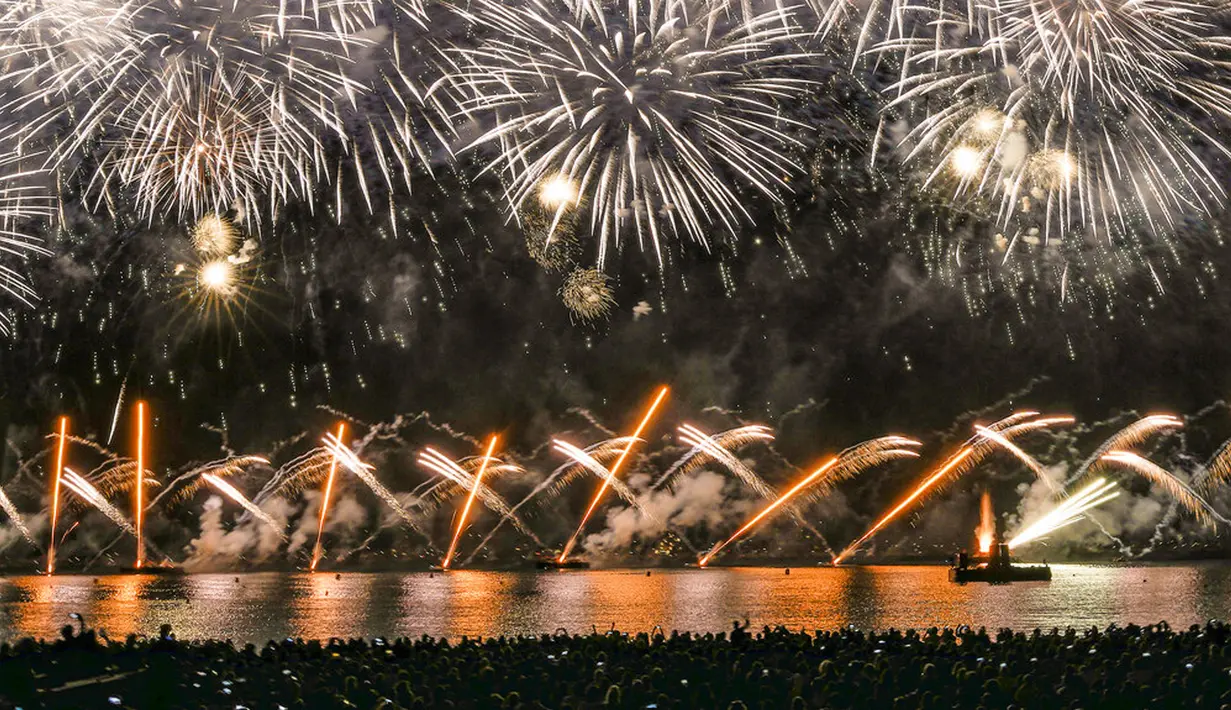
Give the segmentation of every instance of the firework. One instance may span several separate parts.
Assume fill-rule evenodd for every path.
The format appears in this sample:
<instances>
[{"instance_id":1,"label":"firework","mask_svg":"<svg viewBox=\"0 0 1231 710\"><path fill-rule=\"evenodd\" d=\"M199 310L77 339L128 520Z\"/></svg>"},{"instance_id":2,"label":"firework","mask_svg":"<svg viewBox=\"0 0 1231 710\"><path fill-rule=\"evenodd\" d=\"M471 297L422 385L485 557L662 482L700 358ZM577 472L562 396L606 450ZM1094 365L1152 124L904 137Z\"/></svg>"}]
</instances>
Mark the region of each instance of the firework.
<instances>
[{"instance_id":1,"label":"firework","mask_svg":"<svg viewBox=\"0 0 1231 710\"><path fill-rule=\"evenodd\" d=\"M574 269L565 279L560 290L560 296L570 312L570 317L575 321L586 323L607 317L615 303L610 284L610 278L597 269L587 268Z\"/></svg>"},{"instance_id":2,"label":"firework","mask_svg":"<svg viewBox=\"0 0 1231 710\"><path fill-rule=\"evenodd\" d=\"M896 436L887 436L861 443L842 452L809 474L755 515L728 539L716 545L700 559L698 565L704 567L721 550L748 532L774 511L789 501L806 488L813 486L820 486L827 490L833 487L837 482L848 480L866 468L898 458L917 457L918 453L910 448L921 445L918 441Z\"/></svg>"},{"instance_id":3,"label":"firework","mask_svg":"<svg viewBox=\"0 0 1231 710\"><path fill-rule=\"evenodd\" d=\"M0 256L25 261L35 256L52 254L37 239L19 229L25 222L51 216L51 202L43 190L30 182L40 173L23 167L20 157L7 155L3 126L0 126ZM0 263L0 292L27 307L32 307L38 298L26 274L5 263ZM9 334L11 324L7 315L0 314L0 334Z\"/></svg>"},{"instance_id":4,"label":"firework","mask_svg":"<svg viewBox=\"0 0 1231 710\"><path fill-rule=\"evenodd\" d=\"M606 482L619 497L651 520L655 520L655 516L643 507L636 492L625 483L614 477L610 469L604 466L591 455L568 442L556 439L552 441L554 450L566 456L579 465L582 470L588 471L593 474L602 482ZM632 441L640 441L638 438Z\"/></svg>"},{"instance_id":5,"label":"firework","mask_svg":"<svg viewBox=\"0 0 1231 710\"><path fill-rule=\"evenodd\" d=\"M273 529L278 532L279 536L286 539L279 529L279 524L267 513L253 503L236 488L228 482L221 478L212 474L206 473L201 475L202 479L232 500L240 505L253 516Z\"/></svg>"},{"instance_id":6,"label":"firework","mask_svg":"<svg viewBox=\"0 0 1231 710\"><path fill-rule=\"evenodd\" d=\"M514 523L519 530L537 540L533 532L514 514L506 501L490 487L477 486L477 475L466 469L475 465L488 471L489 480L496 472L507 472L520 471L520 468L499 462L485 462L483 458L465 460L463 465L429 447L420 454L419 463L442 476L446 482L460 489L474 494L489 509Z\"/></svg>"},{"instance_id":7,"label":"firework","mask_svg":"<svg viewBox=\"0 0 1231 710\"><path fill-rule=\"evenodd\" d=\"M353 473L361 480L383 501L398 514L400 518L414 529L418 530L418 524L389 490L373 476L374 467L361 461L356 454L336 437L329 433L322 440L327 451L338 458L339 463Z\"/></svg>"},{"instance_id":8,"label":"firework","mask_svg":"<svg viewBox=\"0 0 1231 710\"><path fill-rule=\"evenodd\" d=\"M1208 524L1215 520L1226 522L1224 518L1213 509L1210 504L1186 483L1151 461L1132 452L1113 450L1103 455L1099 460L1119 464L1157 484L1202 522Z\"/></svg>"},{"instance_id":9,"label":"firework","mask_svg":"<svg viewBox=\"0 0 1231 710\"><path fill-rule=\"evenodd\" d=\"M699 566L704 567L720 551L732 542L741 537L763 519L801 490L809 485L836 465L839 457L834 457L805 477L785 493L755 515L729 538L717 544L699 560Z\"/></svg>"},{"instance_id":10,"label":"firework","mask_svg":"<svg viewBox=\"0 0 1231 710\"><path fill-rule=\"evenodd\" d=\"M1084 240L1087 233L1105 240L1141 229L1166 235L1179 215L1211 211L1225 198L1220 172L1231 153L1221 137L1231 116L1231 92L1226 91L1224 57L1231 41L1208 17L1208 4L1183 0L1152 0L1132 3L1097 0L1008 0L993 4L893 3L891 37L877 49L901 59L903 71L890 107L916 118L904 141L908 160L933 165L925 181L949 188L957 198L968 195L998 203L999 222L1050 241Z\"/></svg>"},{"instance_id":11,"label":"firework","mask_svg":"<svg viewBox=\"0 0 1231 710\"><path fill-rule=\"evenodd\" d=\"M37 545L15 506L1 487L0 489L0 509L2 509L28 542L33 545Z\"/></svg>"},{"instance_id":12,"label":"firework","mask_svg":"<svg viewBox=\"0 0 1231 710\"><path fill-rule=\"evenodd\" d=\"M1073 476L1069 477L1068 484L1080 479L1096 466L1101 463L1105 455L1112 450L1122 450L1130 448L1154 434L1169 429L1183 427L1183 422L1175 416L1166 414L1157 414L1144 417L1123 428L1110 437L1089 457L1079 466Z\"/></svg>"},{"instance_id":13,"label":"firework","mask_svg":"<svg viewBox=\"0 0 1231 710\"><path fill-rule=\"evenodd\" d=\"M1052 509L1038 520L1027 526L1009 541L1008 546L1012 549L1041 538L1060 528L1071 524L1080 520L1085 512L1118 496L1120 491L1111 491L1117 486L1101 478L1094 481Z\"/></svg>"},{"instance_id":14,"label":"firework","mask_svg":"<svg viewBox=\"0 0 1231 710\"><path fill-rule=\"evenodd\" d=\"M53 481L52 488L50 533L47 564L46 570L47 574L54 574L55 566L56 534L59 519L61 478L65 462L65 453L67 441L68 419L65 415L59 418L59 424L55 460L55 468L51 476Z\"/></svg>"},{"instance_id":15,"label":"firework","mask_svg":"<svg viewBox=\"0 0 1231 710\"><path fill-rule=\"evenodd\" d=\"M457 80L472 97L462 105L468 113L491 117L495 125L471 145L496 147L495 166L509 176L508 199L515 208L538 198L546 187L554 200L564 192L551 186L571 185L588 208L591 227L599 236L599 264L624 234L633 233L644 248L652 248L661 260L663 238L680 234L706 245L714 223L731 232L748 217L732 181L776 200L797 166L787 153L798 144L786 131L797 127L781 116L779 102L804 97L814 85L801 75L814 56L798 49L807 35L783 8L743 18L719 3L667 2L612 4L586 3L584 12L564 0L531 0L513 5L489 0L477 4L476 21L494 32L492 39L476 47L456 49L464 64Z\"/></svg>"},{"instance_id":16,"label":"firework","mask_svg":"<svg viewBox=\"0 0 1231 710\"><path fill-rule=\"evenodd\" d=\"M635 442L649 424L658 408L668 394L669 388L663 385L659 390L654 399L631 436L632 438L611 467L595 495L591 501L576 530L566 543L558 559L561 563L565 562L577 540L607 489L616 477L631 452Z\"/></svg>"},{"instance_id":17,"label":"firework","mask_svg":"<svg viewBox=\"0 0 1231 710\"><path fill-rule=\"evenodd\" d=\"M145 402L137 401L135 410L136 426L135 485L134 494L135 500L133 514L136 542L135 568L140 569L145 561L145 551L143 531L144 509L144 486L143 481L145 473L145 441L146 433Z\"/></svg>"},{"instance_id":18,"label":"firework","mask_svg":"<svg viewBox=\"0 0 1231 710\"><path fill-rule=\"evenodd\" d=\"M224 217L215 213L210 213L199 219L191 231L191 238L194 249L206 258L216 259L225 257L233 253L238 245L238 233L233 223Z\"/></svg>"},{"instance_id":19,"label":"firework","mask_svg":"<svg viewBox=\"0 0 1231 710\"><path fill-rule=\"evenodd\" d=\"M270 466L270 462L266 457L249 455L239 455L213 461L194 467L172 479L155 498L146 505L147 509L156 506L164 496L170 495L174 491L173 502L184 502L196 495L207 482L203 477L206 473L216 478L224 478L232 476L251 466L258 465Z\"/></svg>"},{"instance_id":20,"label":"firework","mask_svg":"<svg viewBox=\"0 0 1231 710\"><path fill-rule=\"evenodd\" d=\"M310 565L310 571L315 571L322 553L321 541L326 522L338 465L338 455L331 456L325 487L322 496L320 512L318 523L318 531ZM342 441L345 435L345 423L339 423L336 437L338 441Z\"/></svg>"},{"instance_id":21,"label":"firework","mask_svg":"<svg viewBox=\"0 0 1231 710\"><path fill-rule=\"evenodd\" d=\"M497 441L497 437L493 435L490 440L487 450L483 457L483 461L474 477L474 482L458 520L457 527L447 552L441 563L442 569L448 569L450 565L459 540L464 529L472 506L477 493L480 489L484 473L494 451Z\"/></svg>"},{"instance_id":22,"label":"firework","mask_svg":"<svg viewBox=\"0 0 1231 710\"><path fill-rule=\"evenodd\" d=\"M150 219L166 214L195 218L236 208L247 219L260 218L266 205L275 207L293 198L311 200L316 180L325 172L325 139L343 134L339 103L363 90L343 72L351 54L369 43L341 26L355 17L346 3L334 3L339 13L298 12L283 2L232 3L208 1L195 3L151 3L135 6L129 21L140 40L116 66L105 87L75 121L72 134L56 149L64 161L96 140L101 149L91 188L130 197Z\"/></svg>"},{"instance_id":23,"label":"firework","mask_svg":"<svg viewBox=\"0 0 1231 710\"><path fill-rule=\"evenodd\" d=\"M1208 492L1231 478L1231 439L1222 444L1206 463L1199 478L1202 488Z\"/></svg>"},{"instance_id":24,"label":"firework","mask_svg":"<svg viewBox=\"0 0 1231 710\"><path fill-rule=\"evenodd\" d=\"M990 491L985 489L981 495L980 506L980 524L976 531L979 552L985 554L990 551L996 532L994 510Z\"/></svg>"},{"instance_id":25,"label":"firework","mask_svg":"<svg viewBox=\"0 0 1231 710\"><path fill-rule=\"evenodd\" d=\"M774 438L769 428L761 425L746 425L711 436L692 425L686 424L678 428L681 441L691 447L689 451L672 465L654 484L653 489L659 489L711 459L717 461L737 476L743 482L764 498L774 498L776 494L763 479L732 454L729 449L755 442L769 442Z\"/></svg>"},{"instance_id":26,"label":"firework","mask_svg":"<svg viewBox=\"0 0 1231 710\"><path fill-rule=\"evenodd\" d=\"M92 484L83 477L70 469L65 468L63 473L62 482L85 502L95 507L125 532L136 537L140 534L138 529L131 524L116 507L109 502Z\"/></svg>"},{"instance_id":27,"label":"firework","mask_svg":"<svg viewBox=\"0 0 1231 710\"><path fill-rule=\"evenodd\" d=\"M1044 481L1054 493L1058 490L1057 485L1048 476L1040 463L1011 441L1005 433L993 431L981 425L976 425L975 429L979 435L998 445L1011 453L1030 469L1038 479ZM1055 420L1070 423L1075 420L1071 418L1060 418ZM1012 426L1006 432L1012 431Z\"/></svg>"}]
</instances>

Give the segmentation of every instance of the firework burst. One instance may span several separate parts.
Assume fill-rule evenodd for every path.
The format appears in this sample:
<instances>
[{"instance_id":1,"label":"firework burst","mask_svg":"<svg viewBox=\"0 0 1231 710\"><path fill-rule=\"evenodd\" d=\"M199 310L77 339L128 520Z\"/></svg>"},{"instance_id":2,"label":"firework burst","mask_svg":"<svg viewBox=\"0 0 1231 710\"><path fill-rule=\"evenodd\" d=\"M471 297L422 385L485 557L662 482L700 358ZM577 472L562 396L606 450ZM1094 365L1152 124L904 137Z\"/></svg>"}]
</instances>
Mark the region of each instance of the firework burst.
<instances>
[{"instance_id":1,"label":"firework burst","mask_svg":"<svg viewBox=\"0 0 1231 710\"><path fill-rule=\"evenodd\" d=\"M611 278L596 269L588 268L580 268L571 272L565 279L560 290L560 296L569 310L572 320L587 323L606 318L616 303L611 288Z\"/></svg>"},{"instance_id":2,"label":"firework burst","mask_svg":"<svg viewBox=\"0 0 1231 710\"><path fill-rule=\"evenodd\" d=\"M1231 41L1208 17L1208 5L1184 0L1107 1L1103 0L1008 0L992 4L893 3L890 39L877 47L900 62L903 71L890 107L913 121L902 141L907 160L927 165L925 181L954 198L987 202L994 210L1011 246L1027 236L1049 243L1119 242L1139 232L1168 237L1181 214L1210 213L1226 196L1219 177L1231 154L1222 137L1231 118L1231 93L1225 82L1225 60Z\"/></svg>"},{"instance_id":3,"label":"firework burst","mask_svg":"<svg viewBox=\"0 0 1231 710\"><path fill-rule=\"evenodd\" d=\"M735 184L776 200L796 166L788 153L799 143L787 132L798 127L782 116L779 103L804 96L813 84L801 75L813 57L796 46L808 36L784 9L744 17L719 3L631 2L625 6L534 0L514 5L490 1L477 4L476 21L495 36L473 49L456 49L464 64L458 80L470 97L463 106L469 114L491 118L495 124L471 145L495 147L494 168L509 176L508 199L516 209L540 196L545 184L572 184L589 213L590 228L599 236L598 262L603 263L612 247L628 233L662 260L663 241L681 235L706 246L714 224L730 232L749 218Z\"/></svg>"}]
</instances>

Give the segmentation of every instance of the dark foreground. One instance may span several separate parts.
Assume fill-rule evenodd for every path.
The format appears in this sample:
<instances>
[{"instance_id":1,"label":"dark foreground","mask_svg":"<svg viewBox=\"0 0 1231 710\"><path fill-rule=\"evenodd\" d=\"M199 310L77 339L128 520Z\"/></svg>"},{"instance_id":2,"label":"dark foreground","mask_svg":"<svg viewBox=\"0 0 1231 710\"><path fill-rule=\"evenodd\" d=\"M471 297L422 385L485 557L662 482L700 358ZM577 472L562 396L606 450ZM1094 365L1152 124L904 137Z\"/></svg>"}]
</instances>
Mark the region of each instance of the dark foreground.
<instances>
[{"instance_id":1,"label":"dark foreground","mask_svg":"<svg viewBox=\"0 0 1231 710\"><path fill-rule=\"evenodd\" d=\"M114 643L66 628L60 641L48 644L28 640L0 648L0 706L30 708L313 708L650 708L966 708L1167 707L1226 708L1231 701L1231 663L1226 648L1231 626L1215 622L1175 632L1166 625L990 635L969 629L871 633L849 630L809 633L766 628L753 636L739 626L728 634L621 635L616 633L446 641L432 639L271 643L261 648L218 642L178 642L164 628L162 638Z\"/></svg>"}]
</instances>

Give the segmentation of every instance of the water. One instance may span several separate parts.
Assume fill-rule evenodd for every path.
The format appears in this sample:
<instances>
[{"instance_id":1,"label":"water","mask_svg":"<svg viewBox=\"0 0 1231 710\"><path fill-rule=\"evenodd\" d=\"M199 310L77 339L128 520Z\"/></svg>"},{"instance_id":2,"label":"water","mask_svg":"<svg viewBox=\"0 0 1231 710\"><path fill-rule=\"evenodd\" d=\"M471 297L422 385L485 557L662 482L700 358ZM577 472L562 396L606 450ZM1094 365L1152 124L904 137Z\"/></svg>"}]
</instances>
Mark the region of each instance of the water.
<instances>
[{"instance_id":1,"label":"water","mask_svg":"<svg viewBox=\"0 0 1231 710\"><path fill-rule=\"evenodd\" d=\"M0 639L55 636L72 611L84 614L89 626L105 629L114 640L130 633L154 634L162 623L170 623L180 638L223 638L256 643L289 636L309 638L416 635L446 636L576 632L614 628L629 632L651 631L656 625L668 630L717 631L729 629L732 619L749 617L753 624L830 629L853 623L859 629L963 624L1018 628L1168 622L1177 628L1212 618L1231 619L1231 566L1213 563L1140 567L1055 565L1053 582L999 586L950 584L943 566L902 566L793 569L788 577L780 568L654 570L648 578L644 571L608 570L537 572L363 573L280 574L272 573L165 576L37 576L0 578Z\"/></svg>"}]
</instances>

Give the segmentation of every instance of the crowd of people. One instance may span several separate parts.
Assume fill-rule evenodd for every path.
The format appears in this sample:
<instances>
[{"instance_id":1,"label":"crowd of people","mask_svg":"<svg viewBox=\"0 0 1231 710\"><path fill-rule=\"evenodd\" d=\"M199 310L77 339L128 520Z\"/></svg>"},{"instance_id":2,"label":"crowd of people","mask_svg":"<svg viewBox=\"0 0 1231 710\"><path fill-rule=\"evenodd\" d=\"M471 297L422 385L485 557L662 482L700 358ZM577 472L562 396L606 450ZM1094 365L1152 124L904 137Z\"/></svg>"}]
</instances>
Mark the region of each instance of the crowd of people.
<instances>
[{"instance_id":1,"label":"crowd of people","mask_svg":"<svg viewBox=\"0 0 1231 710\"><path fill-rule=\"evenodd\" d=\"M1101 629L990 633L970 628L867 632L854 629L811 632L765 627L754 634L746 621L725 633L593 633L491 638L304 641L293 638L259 647L220 641L178 641L166 625L154 637L111 641L84 627L65 626L56 642L28 640L0 647L0 708L202 708L249 709L336 708L609 709L713 708L731 710L822 708L1231 708L1231 625L1216 622L1177 631L1164 624Z\"/></svg>"}]
</instances>

